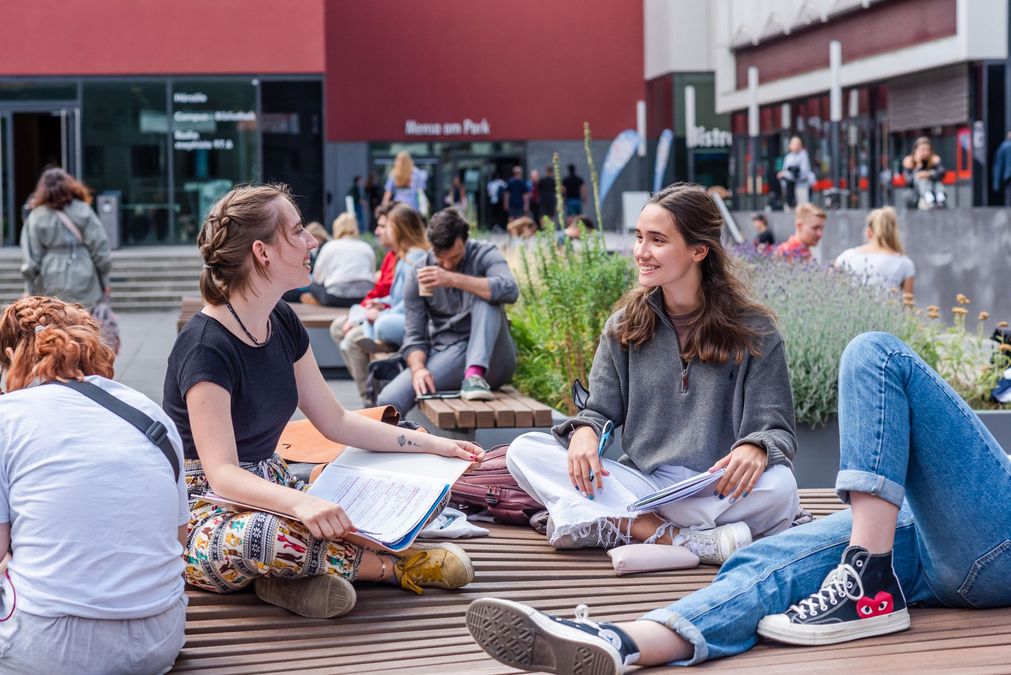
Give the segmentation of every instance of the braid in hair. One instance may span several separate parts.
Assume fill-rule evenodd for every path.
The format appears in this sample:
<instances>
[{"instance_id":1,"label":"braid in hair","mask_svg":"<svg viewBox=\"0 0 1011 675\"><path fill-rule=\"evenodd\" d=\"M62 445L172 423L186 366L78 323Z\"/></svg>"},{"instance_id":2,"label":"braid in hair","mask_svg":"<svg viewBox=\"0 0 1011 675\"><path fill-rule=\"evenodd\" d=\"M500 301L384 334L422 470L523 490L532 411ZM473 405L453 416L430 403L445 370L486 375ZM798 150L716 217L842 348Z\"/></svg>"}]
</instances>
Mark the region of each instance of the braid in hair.
<instances>
[{"instance_id":1,"label":"braid in hair","mask_svg":"<svg viewBox=\"0 0 1011 675\"><path fill-rule=\"evenodd\" d=\"M81 305L65 303L55 298L34 296L17 300L6 308L0 320L0 362L7 372L7 388L11 391L23 388L34 382L46 382L57 380L83 379L87 375L113 376L114 352L102 341L99 325Z\"/></svg>"},{"instance_id":2,"label":"braid in hair","mask_svg":"<svg viewBox=\"0 0 1011 675\"><path fill-rule=\"evenodd\" d=\"M283 224L281 211L277 208L276 199L285 199L298 211L290 192L286 186L278 184L236 187L226 194L211 208L198 236L197 242L204 264L200 280L200 290L204 301L212 305L225 305L233 293L242 294L251 283L251 270L265 277L266 271L252 255L252 245L257 240L272 244Z\"/></svg>"}]
</instances>

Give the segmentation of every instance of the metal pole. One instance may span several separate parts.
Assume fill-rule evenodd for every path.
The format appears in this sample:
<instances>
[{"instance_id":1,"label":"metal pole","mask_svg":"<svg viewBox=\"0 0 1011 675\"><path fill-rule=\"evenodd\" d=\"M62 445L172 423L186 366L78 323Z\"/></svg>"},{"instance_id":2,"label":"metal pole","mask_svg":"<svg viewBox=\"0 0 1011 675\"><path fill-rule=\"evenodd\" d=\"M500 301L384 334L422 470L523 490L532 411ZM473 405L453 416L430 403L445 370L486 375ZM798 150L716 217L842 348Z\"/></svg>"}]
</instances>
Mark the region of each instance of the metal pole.
<instances>
[{"instance_id":1,"label":"metal pole","mask_svg":"<svg viewBox=\"0 0 1011 675\"><path fill-rule=\"evenodd\" d=\"M696 119L695 88L689 85L684 88L686 148L687 160L687 179L690 183L695 181L694 160L694 153L693 149L696 144L695 131Z\"/></svg>"},{"instance_id":2,"label":"metal pole","mask_svg":"<svg viewBox=\"0 0 1011 675\"><path fill-rule=\"evenodd\" d=\"M757 205L757 163L759 127L759 116L757 94L759 75L757 67L752 66L748 68L748 120L749 152L748 173L750 186L749 191L753 208Z\"/></svg>"},{"instance_id":3,"label":"metal pole","mask_svg":"<svg viewBox=\"0 0 1011 675\"><path fill-rule=\"evenodd\" d=\"M840 182L841 176L841 155L840 126L842 118L842 95L840 79L841 57L841 41L834 40L829 43L830 83L830 141L831 163L831 176L836 195L841 188ZM842 205L837 201L836 206Z\"/></svg>"},{"instance_id":4,"label":"metal pole","mask_svg":"<svg viewBox=\"0 0 1011 675\"><path fill-rule=\"evenodd\" d=\"M1011 131L1011 0L1007 4L1007 27L1006 46L1007 50L1004 75L1005 75L1005 94L1004 127L998 136L1003 136Z\"/></svg>"}]
</instances>

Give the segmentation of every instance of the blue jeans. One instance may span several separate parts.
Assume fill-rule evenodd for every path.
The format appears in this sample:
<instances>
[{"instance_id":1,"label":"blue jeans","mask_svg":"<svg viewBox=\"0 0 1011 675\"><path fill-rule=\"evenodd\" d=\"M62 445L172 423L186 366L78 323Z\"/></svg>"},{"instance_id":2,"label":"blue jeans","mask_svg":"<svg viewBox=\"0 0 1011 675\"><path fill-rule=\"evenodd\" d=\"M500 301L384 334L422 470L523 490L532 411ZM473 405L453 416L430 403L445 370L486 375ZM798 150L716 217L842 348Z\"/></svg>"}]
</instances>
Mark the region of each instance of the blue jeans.
<instances>
[{"instance_id":1,"label":"blue jeans","mask_svg":"<svg viewBox=\"0 0 1011 675\"><path fill-rule=\"evenodd\" d=\"M580 215L582 212L582 200L579 198L566 198L564 203L566 215Z\"/></svg>"},{"instance_id":2,"label":"blue jeans","mask_svg":"<svg viewBox=\"0 0 1011 675\"><path fill-rule=\"evenodd\" d=\"M840 470L835 487L844 502L852 491L868 493L900 506L893 552L894 567L908 603L984 608L1011 605L1011 482L1011 461L982 423L954 391L900 340L884 333L868 333L853 339L842 356L839 379ZM757 643L756 626L765 615L780 613L818 589L826 574L837 565L849 541L852 520L849 509L749 545L730 557L710 586L642 617L665 625L696 646L693 658L671 665L688 665L745 651Z\"/></svg>"}]
</instances>

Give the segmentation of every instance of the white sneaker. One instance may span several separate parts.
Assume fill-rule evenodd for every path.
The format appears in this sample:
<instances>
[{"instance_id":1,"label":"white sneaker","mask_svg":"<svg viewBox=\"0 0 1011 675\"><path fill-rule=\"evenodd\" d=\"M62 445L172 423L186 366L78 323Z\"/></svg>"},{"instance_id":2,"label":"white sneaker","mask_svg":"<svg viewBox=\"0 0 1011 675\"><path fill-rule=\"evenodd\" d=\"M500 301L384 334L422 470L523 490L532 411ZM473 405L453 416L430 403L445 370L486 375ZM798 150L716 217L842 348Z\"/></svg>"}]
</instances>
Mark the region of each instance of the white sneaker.
<instances>
[{"instance_id":1,"label":"white sneaker","mask_svg":"<svg viewBox=\"0 0 1011 675\"><path fill-rule=\"evenodd\" d=\"M679 535L675 536L674 543L682 545L699 557L700 561L704 564L720 566L737 550L751 543L752 539L749 527L742 522L728 524L707 530L690 530L682 529Z\"/></svg>"}]
</instances>

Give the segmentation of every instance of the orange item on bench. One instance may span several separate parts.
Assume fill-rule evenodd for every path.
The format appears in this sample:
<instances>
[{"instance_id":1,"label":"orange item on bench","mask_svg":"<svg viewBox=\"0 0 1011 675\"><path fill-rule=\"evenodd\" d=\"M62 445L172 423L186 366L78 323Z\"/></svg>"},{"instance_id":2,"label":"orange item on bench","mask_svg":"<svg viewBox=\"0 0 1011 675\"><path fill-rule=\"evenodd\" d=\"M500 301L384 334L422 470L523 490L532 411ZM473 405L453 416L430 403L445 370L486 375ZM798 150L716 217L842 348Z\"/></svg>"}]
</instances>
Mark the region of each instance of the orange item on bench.
<instances>
[{"instance_id":1,"label":"orange item on bench","mask_svg":"<svg viewBox=\"0 0 1011 675\"><path fill-rule=\"evenodd\" d=\"M289 421L281 435L275 451L286 461L322 464L328 463L337 457L346 445L329 440L307 420ZM393 406L381 406L359 410L354 412L369 418L393 425L397 425L401 417Z\"/></svg>"}]
</instances>

